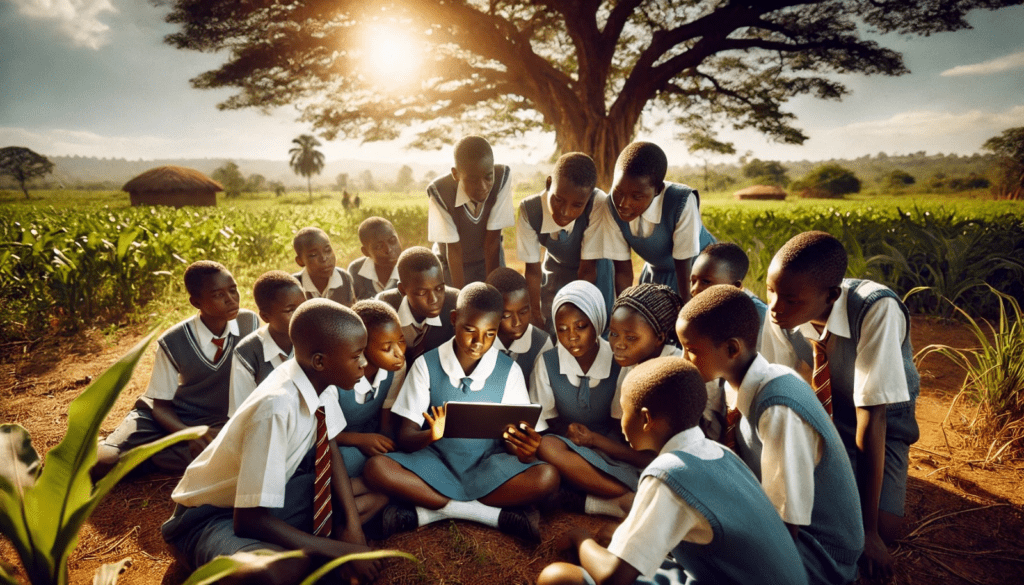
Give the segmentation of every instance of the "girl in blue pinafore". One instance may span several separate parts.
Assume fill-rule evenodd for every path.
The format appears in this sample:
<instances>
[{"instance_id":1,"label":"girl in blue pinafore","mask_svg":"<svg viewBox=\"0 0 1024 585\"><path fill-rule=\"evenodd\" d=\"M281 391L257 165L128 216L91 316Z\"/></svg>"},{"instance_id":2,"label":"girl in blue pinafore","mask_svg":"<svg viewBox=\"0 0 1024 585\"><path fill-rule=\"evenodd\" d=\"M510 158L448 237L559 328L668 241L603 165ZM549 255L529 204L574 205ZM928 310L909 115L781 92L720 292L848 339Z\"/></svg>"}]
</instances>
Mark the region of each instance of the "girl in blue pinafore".
<instances>
[{"instance_id":1,"label":"girl in blue pinafore","mask_svg":"<svg viewBox=\"0 0 1024 585\"><path fill-rule=\"evenodd\" d=\"M552 315L559 343L557 347L544 353L535 366L531 388L534 400L544 406L538 428L553 431L542 440L537 456L558 468L569 494L563 491L562 505L573 511L604 514L621 517L628 511L641 469L653 459L653 454L636 452L627 445L622 437L619 421L610 416L620 367L615 361L609 343L599 336L607 320L603 299L599 290L589 282L575 281L563 287L552 303ZM586 496L571 493L572 488L583 492Z\"/></svg>"}]
</instances>

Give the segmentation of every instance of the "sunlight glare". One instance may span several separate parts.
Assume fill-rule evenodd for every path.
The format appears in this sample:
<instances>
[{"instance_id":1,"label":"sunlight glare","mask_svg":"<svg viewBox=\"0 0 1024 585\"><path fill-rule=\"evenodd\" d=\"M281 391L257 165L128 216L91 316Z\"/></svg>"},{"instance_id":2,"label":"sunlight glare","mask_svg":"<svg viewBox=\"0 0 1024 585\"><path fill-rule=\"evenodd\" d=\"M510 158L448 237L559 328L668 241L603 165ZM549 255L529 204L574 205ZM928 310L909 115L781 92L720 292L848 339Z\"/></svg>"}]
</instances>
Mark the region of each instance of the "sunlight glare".
<instances>
[{"instance_id":1,"label":"sunlight glare","mask_svg":"<svg viewBox=\"0 0 1024 585\"><path fill-rule=\"evenodd\" d=\"M420 71L421 60L420 49L408 30L388 25L379 25L368 29L364 39L364 68L368 75L379 86L392 89L405 86L419 80L421 76Z\"/></svg>"}]
</instances>

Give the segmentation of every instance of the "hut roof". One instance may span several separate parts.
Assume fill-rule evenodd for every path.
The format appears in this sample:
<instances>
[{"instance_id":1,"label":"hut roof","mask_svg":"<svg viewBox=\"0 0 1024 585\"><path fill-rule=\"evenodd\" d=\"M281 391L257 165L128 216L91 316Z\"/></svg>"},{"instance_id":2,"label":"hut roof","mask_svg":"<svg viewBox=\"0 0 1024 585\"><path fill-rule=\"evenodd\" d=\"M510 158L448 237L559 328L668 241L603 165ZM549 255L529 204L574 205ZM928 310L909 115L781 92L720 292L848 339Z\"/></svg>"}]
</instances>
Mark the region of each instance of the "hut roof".
<instances>
[{"instance_id":1,"label":"hut roof","mask_svg":"<svg viewBox=\"0 0 1024 585\"><path fill-rule=\"evenodd\" d=\"M765 185L754 185L735 192L735 196L785 196L786 192L781 187Z\"/></svg>"},{"instance_id":2,"label":"hut roof","mask_svg":"<svg viewBox=\"0 0 1024 585\"><path fill-rule=\"evenodd\" d=\"M177 166L161 166L146 171L127 182L121 189L126 192L139 191L191 191L204 190L223 191L222 185L208 177L199 171L189 168Z\"/></svg>"}]
</instances>

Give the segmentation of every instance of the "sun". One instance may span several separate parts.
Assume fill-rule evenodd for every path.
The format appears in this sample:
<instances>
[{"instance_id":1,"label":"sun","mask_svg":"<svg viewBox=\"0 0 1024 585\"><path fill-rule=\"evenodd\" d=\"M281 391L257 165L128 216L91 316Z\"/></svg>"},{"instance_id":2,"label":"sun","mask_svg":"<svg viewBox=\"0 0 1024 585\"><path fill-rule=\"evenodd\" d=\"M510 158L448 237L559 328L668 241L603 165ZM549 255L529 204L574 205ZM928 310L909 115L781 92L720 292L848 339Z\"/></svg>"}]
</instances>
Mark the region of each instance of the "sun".
<instances>
[{"instance_id":1,"label":"sun","mask_svg":"<svg viewBox=\"0 0 1024 585\"><path fill-rule=\"evenodd\" d=\"M408 29L385 24L379 24L368 28L363 38L363 68L367 75L378 86L391 89L401 88L421 79L422 50Z\"/></svg>"}]
</instances>

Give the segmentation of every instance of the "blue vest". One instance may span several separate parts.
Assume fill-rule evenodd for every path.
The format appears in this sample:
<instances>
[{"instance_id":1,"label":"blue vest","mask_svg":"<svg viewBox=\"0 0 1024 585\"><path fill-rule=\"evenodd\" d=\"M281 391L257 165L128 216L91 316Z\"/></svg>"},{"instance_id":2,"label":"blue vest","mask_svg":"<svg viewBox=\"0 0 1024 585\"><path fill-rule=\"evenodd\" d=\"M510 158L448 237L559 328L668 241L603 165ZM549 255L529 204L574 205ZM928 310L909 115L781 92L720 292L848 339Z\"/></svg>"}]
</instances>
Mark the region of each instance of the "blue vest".
<instances>
[{"instance_id":1,"label":"blue vest","mask_svg":"<svg viewBox=\"0 0 1024 585\"><path fill-rule=\"evenodd\" d=\"M463 265L485 262L484 238L487 231L487 223L493 209L497 202L497 196L503 185L510 180L510 169L507 165L495 164L494 169L494 180L492 188L484 202L483 207L478 217L471 216L467 206L456 207L455 203L457 196L458 182L448 173L434 180L427 188L428 196L437 200L441 207L447 211L455 224L462 245ZM441 243L436 245L443 262L447 264L447 244ZM465 274L465 283L476 281ZM482 274L480 281L486 280L486 274ZM503 255L500 265L504 266Z\"/></svg>"},{"instance_id":2,"label":"blue vest","mask_svg":"<svg viewBox=\"0 0 1024 585\"><path fill-rule=\"evenodd\" d=\"M222 423L228 419L229 383L232 355L239 338L229 334L220 361L212 363L200 347L196 335L188 325L190 318L173 326L158 338L158 343L179 373L179 384L172 402L175 412L183 422L189 425ZM240 336L245 337L258 328L259 320L254 312L241 308L236 318ZM142 402L151 408L153 403L143 397Z\"/></svg>"},{"instance_id":3,"label":"blue vest","mask_svg":"<svg viewBox=\"0 0 1024 585\"><path fill-rule=\"evenodd\" d=\"M794 541L757 480L743 462L729 450L724 449L721 459L707 461L680 450L661 455L646 468L642 476L656 477L707 519L713 531L713 541L705 545L682 541L673 549L672 555L685 570L689 578L687 583L726 584L800 585L807 583L807 575Z\"/></svg>"},{"instance_id":4,"label":"blue vest","mask_svg":"<svg viewBox=\"0 0 1024 585\"><path fill-rule=\"evenodd\" d=\"M559 416L569 421L584 424L592 431L607 436L619 437L620 421L611 417L611 408L616 392L616 385L621 367L613 361L609 376L590 388L590 400L587 406L581 405L578 399L578 387L571 384L566 376L560 372L557 346L542 354Z\"/></svg>"},{"instance_id":5,"label":"blue vest","mask_svg":"<svg viewBox=\"0 0 1024 585\"><path fill-rule=\"evenodd\" d=\"M358 404L355 400L355 392L350 390L339 390L339 404L346 420L345 432L368 433L378 433L380 428L380 413L394 378L394 372L389 371L386 377L381 383L374 396L369 402Z\"/></svg>"},{"instance_id":6,"label":"blue vest","mask_svg":"<svg viewBox=\"0 0 1024 585\"><path fill-rule=\"evenodd\" d=\"M906 320L906 334L901 346L902 364L906 377L910 398L907 402L887 404L886 408L887 418L886 440L897 440L911 444L919 438L919 429L914 416L914 404L919 393L920 377L913 360L910 330L911 325L909 311L893 291L873 281L856 279L844 279L842 286L848 289L847 314L851 335L849 339L833 335L832 350L829 356L833 411L833 420L848 451L854 448L857 424L855 407L853 401L855 363L863 319L875 302L887 297L895 299ZM813 366L813 351L809 342L797 331L784 331L799 359Z\"/></svg>"},{"instance_id":7,"label":"blue vest","mask_svg":"<svg viewBox=\"0 0 1024 585\"><path fill-rule=\"evenodd\" d=\"M274 369L274 366L266 360L263 347L263 341L255 331L241 339L235 348L234 359L239 360L239 362L253 377L257 386L265 380Z\"/></svg>"},{"instance_id":8,"label":"blue vest","mask_svg":"<svg viewBox=\"0 0 1024 585\"><path fill-rule=\"evenodd\" d=\"M750 428L756 433L760 418L768 407L779 405L788 407L815 430L823 439L823 454L814 471L814 504L810 526L800 527L816 544L799 547L812 582L841 584L853 581L857 575L857 562L864 548L864 534L858 487L841 438L810 386L795 374L786 374L770 381L763 386L752 402ZM758 449L756 465L749 465L760 478L760 449Z\"/></svg>"},{"instance_id":9,"label":"blue vest","mask_svg":"<svg viewBox=\"0 0 1024 585\"><path fill-rule=\"evenodd\" d=\"M525 352L517 354L514 360L520 367L528 381L528 376L533 370L535 361L546 341L550 340L550 337L546 331L535 326L531 330L531 344L529 349Z\"/></svg>"}]
</instances>

